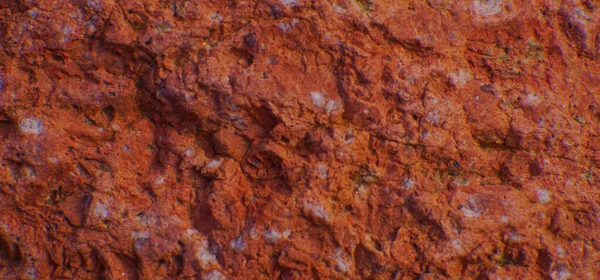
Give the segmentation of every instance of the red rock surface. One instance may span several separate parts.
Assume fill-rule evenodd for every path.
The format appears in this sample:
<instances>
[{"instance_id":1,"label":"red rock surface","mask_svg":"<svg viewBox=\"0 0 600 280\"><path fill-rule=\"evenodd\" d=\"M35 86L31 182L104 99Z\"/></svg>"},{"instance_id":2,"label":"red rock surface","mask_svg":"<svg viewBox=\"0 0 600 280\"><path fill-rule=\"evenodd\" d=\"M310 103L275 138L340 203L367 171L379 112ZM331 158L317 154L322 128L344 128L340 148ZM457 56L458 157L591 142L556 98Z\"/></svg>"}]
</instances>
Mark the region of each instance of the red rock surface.
<instances>
[{"instance_id":1,"label":"red rock surface","mask_svg":"<svg viewBox=\"0 0 600 280\"><path fill-rule=\"evenodd\" d=\"M111 0L0 0L0 279L551 279L600 279L600 3L593 0L425 0L263 0L133 1Z\"/></svg>"}]
</instances>

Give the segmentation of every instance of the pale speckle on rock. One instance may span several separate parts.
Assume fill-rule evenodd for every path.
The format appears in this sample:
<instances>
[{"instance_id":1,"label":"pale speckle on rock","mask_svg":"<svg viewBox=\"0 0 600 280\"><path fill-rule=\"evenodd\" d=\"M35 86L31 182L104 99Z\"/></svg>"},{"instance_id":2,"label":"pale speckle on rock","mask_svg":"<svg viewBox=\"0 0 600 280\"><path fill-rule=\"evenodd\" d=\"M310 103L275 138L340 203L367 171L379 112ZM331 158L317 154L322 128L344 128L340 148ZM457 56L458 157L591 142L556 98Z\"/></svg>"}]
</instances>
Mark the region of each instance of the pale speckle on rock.
<instances>
[{"instance_id":1,"label":"pale speckle on rock","mask_svg":"<svg viewBox=\"0 0 600 280\"><path fill-rule=\"evenodd\" d=\"M550 275L553 280L567 280L571 278L572 276L566 265L562 264L558 264L560 265L557 265L555 270L552 271L551 275Z\"/></svg>"},{"instance_id":2,"label":"pale speckle on rock","mask_svg":"<svg viewBox=\"0 0 600 280\"><path fill-rule=\"evenodd\" d=\"M436 126L440 124L441 120L441 118L439 114L435 111L432 111L427 114L426 121L431 124L436 125Z\"/></svg>"},{"instance_id":3,"label":"pale speckle on rock","mask_svg":"<svg viewBox=\"0 0 600 280\"><path fill-rule=\"evenodd\" d=\"M299 0L279 0L281 4L289 8L296 6L298 4Z\"/></svg>"},{"instance_id":4,"label":"pale speckle on rock","mask_svg":"<svg viewBox=\"0 0 600 280\"><path fill-rule=\"evenodd\" d=\"M482 203L484 202L480 201L477 197L469 197L466 202L463 206L461 210L462 210L464 216L468 218L476 218L480 216L484 211Z\"/></svg>"},{"instance_id":5,"label":"pale speckle on rock","mask_svg":"<svg viewBox=\"0 0 600 280\"><path fill-rule=\"evenodd\" d=\"M198 230L190 228L191 229L187 229L183 234L184 237L187 238L191 238L192 236L200 234Z\"/></svg>"},{"instance_id":6,"label":"pale speckle on rock","mask_svg":"<svg viewBox=\"0 0 600 280\"><path fill-rule=\"evenodd\" d=\"M355 199L360 200L366 200L369 193L368 187L364 185L360 185L355 191Z\"/></svg>"},{"instance_id":7,"label":"pale speckle on rock","mask_svg":"<svg viewBox=\"0 0 600 280\"><path fill-rule=\"evenodd\" d=\"M136 219L146 226L149 227L154 226L158 221L159 220L155 217L146 215L140 215L136 216ZM187 233L191 233L189 229Z\"/></svg>"},{"instance_id":8,"label":"pale speckle on rock","mask_svg":"<svg viewBox=\"0 0 600 280\"><path fill-rule=\"evenodd\" d=\"M333 100L328 100L326 106L326 113L329 115L336 113L340 110L342 106L340 102Z\"/></svg>"},{"instance_id":9,"label":"pale speckle on rock","mask_svg":"<svg viewBox=\"0 0 600 280\"><path fill-rule=\"evenodd\" d=\"M324 107L326 103L326 99L323 93L315 91L311 92L310 93L311 101L315 107L322 108Z\"/></svg>"},{"instance_id":10,"label":"pale speckle on rock","mask_svg":"<svg viewBox=\"0 0 600 280\"><path fill-rule=\"evenodd\" d=\"M336 4L335 4L332 6L334 11L339 14L344 14L346 13L345 9L344 9L338 5Z\"/></svg>"},{"instance_id":11,"label":"pale speckle on rock","mask_svg":"<svg viewBox=\"0 0 600 280\"><path fill-rule=\"evenodd\" d=\"M69 17L79 25L83 23L84 19L84 17L81 10L79 9L75 9L74 11L69 14Z\"/></svg>"},{"instance_id":12,"label":"pale speckle on rock","mask_svg":"<svg viewBox=\"0 0 600 280\"><path fill-rule=\"evenodd\" d=\"M39 14L39 9L35 8L33 8L29 10L28 11L29 16L33 18L34 20Z\"/></svg>"},{"instance_id":13,"label":"pale speckle on rock","mask_svg":"<svg viewBox=\"0 0 600 280\"><path fill-rule=\"evenodd\" d=\"M195 155L196 154L194 149L192 148L186 148L184 152L184 156L187 157L191 157Z\"/></svg>"},{"instance_id":14,"label":"pale speckle on rock","mask_svg":"<svg viewBox=\"0 0 600 280\"><path fill-rule=\"evenodd\" d=\"M258 238L258 235L255 228L251 228L249 231L250 238L254 239Z\"/></svg>"},{"instance_id":15,"label":"pale speckle on rock","mask_svg":"<svg viewBox=\"0 0 600 280\"><path fill-rule=\"evenodd\" d=\"M541 103L541 99L539 95L534 93L529 93L522 98L521 101L522 106L524 106L533 107L538 105Z\"/></svg>"},{"instance_id":16,"label":"pale speckle on rock","mask_svg":"<svg viewBox=\"0 0 600 280\"><path fill-rule=\"evenodd\" d=\"M317 175L319 179L326 180L328 177L328 169L326 165L324 164L318 164L317 167Z\"/></svg>"},{"instance_id":17,"label":"pale speckle on rock","mask_svg":"<svg viewBox=\"0 0 600 280\"><path fill-rule=\"evenodd\" d=\"M454 249L458 251L463 251L464 249L462 245L463 244L461 240L459 239L455 239L451 241L451 244Z\"/></svg>"},{"instance_id":18,"label":"pale speckle on rock","mask_svg":"<svg viewBox=\"0 0 600 280\"><path fill-rule=\"evenodd\" d=\"M347 128L344 142L345 144L349 144L354 143L355 139L354 131L350 128Z\"/></svg>"},{"instance_id":19,"label":"pale speckle on rock","mask_svg":"<svg viewBox=\"0 0 600 280\"><path fill-rule=\"evenodd\" d=\"M542 116L536 124L540 127L543 127L545 124L544 120L545 122L545 120Z\"/></svg>"},{"instance_id":20,"label":"pale speckle on rock","mask_svg":"<svg viewBox=\"0 0 600 280\"><path fill-rule=\"evenodd\" d=\"M132 234L132 238L135 239L143 239L148 238L150 237L150 233L146 231L133 231Z\"/></svg>"},{"instance_id":21,"label":"pale speckle on rock","mask_svg":"<svg viewBox=\"0 0 600 280\"><path fill-rule=\"evenodd\" d=\"M276 230L270 229L266 230L265 229L264 236L265 240L270 243L278 243L280 240L282 236L281 237L281 233Z\"/></svg>"},{"instance_id":22,"label":"pale speckle on rock","mask_svg":"<svg viewBox=\"0 0 600 280\"><path fill-rule=\"evenodd\" d=\"M101 219L105 219L107 218L109 213L106 205L102 203L96 203L96 205L94 207L93 212L95 216Z\"/></svg>"},{"instance_id":23,"label":"pale speckle on rock","mask_svg":"<svg viewBox=\"0 0 600 280\"><path fill-rule=\"evenodd\" d=\"M216 256L209 251L208 248L208 242L205 240L203 240L200 245L196 253L196 258L204 265L206 265L217 262Z\"/></svg>"},{"instance_id":24,"label":"pale speckle on rock","mask_svg":"<svg viewBox=\"0 0 600 280\"><path fill-rule=\"evenodd\" d=\"M563 257L565 256L565 252L563 248L561 247L563 246L558 245L556 248L557 255L562 258Z\"/></svg>"},{"instance_id":25,"label":"pale speckle on rock","mask_svg":"<svg viewBox=\"0 0 600 280\"><path fill-rule=\"evenodd\" d=\"M37 277L37 272L35 268L30 268L32 267L28 268L27 268L25 273L28 278L31 279L36 279Z\"/></svg>"},{"instance_id":26,"label":"pale speckle on rock","mask_svg":"<svg viewBox=\"0 0 600 280\"><path fill-rule=\"evenodd\" d=\"M323 206L321 205L316 204L312 203L304 203L304 208L315 216L316 218L321 219L327 222L331 219L329 215Z\"/></svg>"},{"instance_id":27,"label":"pale speckle on rock","mask_svg":"<svg viewBox=\"0 0 600 280\"><path fill-rule=\"evenodd\" d=\"M460 88L464 87L464 86L473 79L472 74L467 70L462 69L458 71L453 73L449 73L449 80L451 85L455 87Z\"/></svg>"},{"instance_id":28,"label":"pale speckle on rock","mask_svg":"<svg viewBox=\"0 0 600 280\"><path fill-rule=\"evenodd\" d=\"M223 19L223 17L218 13L211 13L210 15L209 13L209 18L213 21L219 23L221 23Z\"/></svg>"},{"instance_id":29,"label":"pale speckle on rock","mask_svg":"<svg viewBox=\"0 0 600 280\"><path fill-rule=\"evenodd\" d=\"M223 162L221 160L217 160L213 159L214 160L210 160L207 164L206 167L210 169L214 169L219 168L222 164Z\"/></svg>"},{"instance_id":30,"label":"pale speckle on rock","mask_svg":"<svg viewBox=\"0 0 600 280\"><path fill-rule=\"evenodd\" d=\"M549 191L546 189L540 189L536 191L538 202L540 202L542 204L546 204L546 203L550 202L551 198L550 191Z\"/></svg>"},{"instance_id":31,"label":"pale speckle on rock","mask_svg":"<svg viewBox=\"0 0 600 280\"><path fill-rule=\"evenodd\" d=\"M231 241L230 243L230 247L235 250L238 251L242 251L246 249L246 244L244 240L242 235L239 236Z\"/></svg>"},{"instance_id":32,"label":"pale speckle on rock","mask_svg":"<svg viewBox=\"0 0 600 280\"><path fill-rule=\"evenodd\" d=\"M102 7L101 2L100 0L88 0L86 4L87 4L87 6L91 8L95 11L100 11Z\"/></svg>"},{"instance_id":33,"label":"pale speckle on rock","mask_svg":"<svg viewBox=\"0 0 600 280\"><path fill-rule=\"evenodd\" d=\"M515 231L511 231L508 235L508 241L513 242L520 242L522 238L520 234L519 233Z\"/></svg>"},{"instance_id":34,"label":"pale speckle on rock","mask_svg":"<svg viewBox=\"0 0 600 280\"><path fill-rule=\"evenodd\" d=\"M166 181L167 180L163 177L159 177L155 179L155 184L158 185L163 185Z\"/></svg>"},{"instance_id":35,"label":"pale speckle on rock","mask_svg":"<svg viewBox=\"0 0 600 280\"><path fill-rule=\"evenodd\" d=\"M224 280L226 279L225 275L218 270L214 269L207 273L203 276L203 280Z\"/></svg>"},{"instance_id":36,"label":"pale speckle on rock","mask_svg":"<svg viewBox=\"0 0 600 280\"><path fill-rule=\"evenodd\" d=\"M23 119L20 123L19 127L21 131L22 132L28 134L36 135L36 136L42 133L44 129L40 119L32 117L28 117L28 118Z\"/></svg>"},{"instance_id":37,"label":"pale speckle on rock","mask_svg":"<svg viewBox=\"0 0 600 280\"><path fill-rule=\"evenodd\" d=\"M84 33L86 36L90 36L95 33L97 29L95 24L93 22L89 21L83 24Z\"/></svg>"},{"instance_id":38,"label":"pale speckle on rock","mask_svg":"<svg viewBox=\"0 0 600 280\"><path fill-rule=\"evenodd\" d=\"M498 14L502 12L502 0L473 0L474 10L476 14L484 17L491 16Z\"/></svg>"},{"instance_id":39,"label":"pale speckle on rock","mask_svg":"<svg viewBox=\"0 0 600 280\"><path fill-rule=\"evenodd\" d=\"M65 35L70 35L72 33L72 29L70 25L68 24L66 24L63 28L63 30L62 30Z\"/></svg>"},{"instance_id":40,"label":"pale speckle on rock","mask_svg":"<svg viewBox=\"0 0 600 280\"><path fill-rule=\"evenodd\" d=\"M593 18L580 8L579 7L574 9L573 8L573 12L571 16L570 15L570 19L580 24L586 24L586 21L591 21L592 19Z\"/></svg>"},{"instance_id":41,"label":"pale speckle on rock","mask_svg":"<svg viewBox=\"0 0 600 280\"><path fill-rule=\"evenodd\" d=\"M334 261L336 270L342 273L347 273L350 269L350 263L346 260L347 254L342 248L338 247L330 258Z\"/></svg>"},{"instance_id":42,"label":"pale speckle on rock","mask_svg":"<svg viewBox=\"0 0 600 280\"><path fill-rule=\"evenodd\" d=\"M462 209L464 217L472 218L479 217L479 213L469 208L466 208L466 207Z\"/></svg>"},{"instance_id":43,"label":"pale speckle on rock","mask_svg":"<svg viewBox=\"0 0 600 280\"><path fill-rule=\"evenodd\" d=\"M36 171L34 167L29 165L25 165L22 170L22 174L24 178L29 178L33 180L35 180L37 179L37 175Z\"/></svg>"},{"instance_id":44,"label":"pale speckle on rock","mask_svg":"<svg viewBox=\"0 0 600 280\"><path fill-rule=\"evenodd\" d=\"M465 178L459 178L452 181L458 186L469 186L470 184L470 183L469 179Z\"/></svg>"},{"instance_id":45,"label":"pale speckle on rock","mask_svg":"<svg viewBox=\"0 0 600 280\"><path fill-rule=\"evenodd\" d=\"M288 33L291 32L292 28L293 27L289 24L285 22L281 22L277 23L278 28L284 33Z\"/></svg>"},{"instance_id":46,"label":"pale speckle on rock","mask_svg":"<svg viewBox=\"0 0 600 280\"><path fill-rule=\"evenodd\" d=\"M138 231L133 231L132 233L132 237L134 240L134 246L136 250L138 252L142 250L144 243L145 245L148 241L150 236L149 232L145 231L140 232Z\"/></svg>"},{"instance_id":47,"label":"pale speckle on rock","mask_svg":"<svg viewBox=\"0 0 600 280\"><path fill-rule=\"evenodd\" d=\"M413 179L406 177L405 176L402 180L401 185L402 188L406 190L409 190L413 188L415 184L415 181Z\"/></svg>"}]
</instances>

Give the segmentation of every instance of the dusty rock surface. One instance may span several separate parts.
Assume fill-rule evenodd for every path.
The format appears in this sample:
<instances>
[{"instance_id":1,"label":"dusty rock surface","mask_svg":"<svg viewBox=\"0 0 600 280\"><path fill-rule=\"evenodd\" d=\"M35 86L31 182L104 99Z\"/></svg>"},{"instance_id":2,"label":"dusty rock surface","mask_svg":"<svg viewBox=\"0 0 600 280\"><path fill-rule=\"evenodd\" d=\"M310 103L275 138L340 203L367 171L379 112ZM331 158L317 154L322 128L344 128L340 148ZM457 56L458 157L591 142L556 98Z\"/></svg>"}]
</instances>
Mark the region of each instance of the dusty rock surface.
<instances>
[{"instance_id":1,"label":"dusty rock surface","mask_svg":"<svg viewBox=\"0 0 600 280\"><path fill-rule=\"evenodd\" d=\"M0 0L0 279L573 279L600 279L600 3L592 0L425 0L259 0L138 1L108 0Z\"/></svg>"}]
</instances>

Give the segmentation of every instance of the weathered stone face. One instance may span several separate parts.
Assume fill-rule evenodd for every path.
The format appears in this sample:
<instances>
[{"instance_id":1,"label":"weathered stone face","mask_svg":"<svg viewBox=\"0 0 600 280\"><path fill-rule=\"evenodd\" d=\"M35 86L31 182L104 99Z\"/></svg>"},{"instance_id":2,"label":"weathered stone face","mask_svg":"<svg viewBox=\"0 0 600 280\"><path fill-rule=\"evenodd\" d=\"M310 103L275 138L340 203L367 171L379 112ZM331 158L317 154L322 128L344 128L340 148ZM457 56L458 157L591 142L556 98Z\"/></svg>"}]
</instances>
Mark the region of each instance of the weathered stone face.
<instances>
[{"instance_id":1,"label":"weathered stone face","mask_svg":"<svg viewBox=\"0 0 600 280\"><path fill-rule=\"evenodd\" d=\"M151 1L94 0L40 1L0 1L0 279L422 279L596 279L600 270L600 3L588 0L455 0L395 1L375 0Z\"/></svg>"}]
</instances>

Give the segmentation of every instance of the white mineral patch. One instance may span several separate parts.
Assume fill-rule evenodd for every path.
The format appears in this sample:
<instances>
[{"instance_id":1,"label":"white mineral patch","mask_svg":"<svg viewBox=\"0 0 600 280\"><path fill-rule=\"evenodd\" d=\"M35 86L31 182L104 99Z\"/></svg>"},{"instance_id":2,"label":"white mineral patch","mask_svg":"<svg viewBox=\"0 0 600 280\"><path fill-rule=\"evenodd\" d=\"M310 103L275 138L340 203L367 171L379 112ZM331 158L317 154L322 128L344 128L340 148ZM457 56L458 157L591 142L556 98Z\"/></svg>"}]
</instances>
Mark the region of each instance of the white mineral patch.
<instances>
[{"instance_id":1,"label":"white mineral patch","mask_svg":"<svg viewBox=\"0 0 600 280\"><path fill-rule=\"evenodd\" d=\"M502 0L474 0L473 3L475 13L479 15L484 17L491 16L498 14L502 12Z\"/></svg>"},{"instance_id":2,"label":"white mineral patch","mask_svg":"<svg viewBox=\"0 0 600 280\"><path fill-rule=\"evenodd\" d=\"M196 253L196 257L203 265L207 265L213 263L215 263L217 260L215 255L211 253L208 249L208 242L206 241L202 241Z\"/></svg>"},{"instance_id":3,"label":"white mineral patch","mask_svg":"<svg viewBox=\"0 0 600 280\"><path fill-rule=\"evenodd\" d=\"M464 86L469 82L472 80L472 74L467 70L462 69L454 73L449 74L450 84L458 88L462 88Z\"/></svg>"},{"instance_id":4,"label":"white mineral patch","mask_svg":"<svg viewBox=\"0 0 600 280\"><path fill-rule=\"evenodd\" d=\"M258 237L258 235L255 228L251 228L249 232L250 237L253 239L259 238Z\"/></svg>"},{"instance_id":5,"label":"white mineral patch","mask_svg":"<svg viewBox=\"0 0 600 280\"><path fill-rule=\"evenodd\" d=\"M329 115L337 113L342 107L341 103L337 101L333 100L328 100L326 106L326 113Z\"/></svg>"},{"instance_id":6,"label":"white mineral patch","mask_svg":"<svg viewBox=\"0 0 600 280\"><path fill-rule=\"evenodd\" d=\"M320 179L324 180L328 178L328 169L326 165L324 164L318 164L317 167L317 174Z\"/></svg>"},{"instance_id":7,"label":"white mineral patch","mask_svg":"<svg viewBox=\"0 0 600 280\"><path fill-rule=\"evenodd\" d=\"M462 241L459 239L456 239L452 240L452 245L455 249L460 250L464 249L463 248L462 245Z\"/></svg>"},{"instance_id":8,"label":"white mineral patch","mask_svg":"<svg viewBox=\"0 0 600 280\"><path fill-rule=\"evenodd\" d=\"M436 125L436 126L440 124L441 120L441 118L437 111L432 111L427 114L427 119L426 117L427 122L431 124Z\"/></svg>"},{"instance_id":9,"label":"white mineral patch","mask_svg":"<svg viewBox=\"0 0 600 280\"><path fill-rule=\"evenodd\" d=\"M215 270L212 270L203 276L203 280L225 280L226 278L219 270L213 269Z\"/></svg>"},{"instance_id":10,"label":"white mineral patch","mask_svg":"<svg viewBox=\"0 0 600 280\"><path fill-rule=\"evenodd\" d=\"M231 241L230 243L230 247L235 250L238 251L242 251L246 249L246 244L242 236L241 235Z\"/></svg>"},{"instance_id":11,"label":"white mineral patch","mask_svg":"<svg viewBox=\"0 0 600 280\"><path fill-rule=\"evenodd\" d=\"M281 22L277 24L278 28L284 33L289 33L292 29L292 28L288 23L284 22Z\"/></svg>"},{"instance_id":12,"label":"white mineral patch","mask_svg":"<svg viewBox=\"0 0 600 280\"><path fill-rule=\"evenodd\" d=\"M296 6L299 0L280 0L280 3L285 6L289 8Z\"/></svg>"},{"instance_id":13,"label":"white mineral patch","mask_svg":"<svg viewBox=\"0 0 600 280\"><path fill-rule=\"evenodd\" d=\"M282 238L281 233L280 233L276 230L269 229L264 232L264 237L267 242L272 243L277 243Z\"/></svg>"},{"instance_id":14,"label":"white mineral patch","mask_svg":"<svg viewBox=\"0 0 600 280\"><path fill-rule=\"evenodd\" d=\"M342 273L347 273L350 269L350 264L345 258L347 255L345 251L341 248L338 247L334 252L334 254L330 258L334 261L336 270L337 270Z\"/></svg>"},{"instance_id":15,"label":"white mineral patch","mask_svg":"<svg viewBox=\"0 0 600 280\"><path fill-rule=\"evenodd\" d=\"M149 232L145 231L133 231L132 234L132 238L135 239L145 239L150 237L150 236Z\"/></svg>"},{"instance_id":16,"label":"white mineral patch","mask_svg":"<svg viewBox=\"0 0 600 280\"><path fill-rule=\"evenodd\" d=\"M329 221L330 217L324 207L320 205L311 203L304 203L304 208L308 211L309 211L316 217L325 221Z\"/></svg>"},{"instance_id":17,"label":"white mineral patch","mask_svg":"<svg viewBox=\"0 0 600 280\"><path fill-rule=\"evenodd\" d=\"M163 185L166 181L164 177L159 177L155 179L155 184L158 185Z\"/></svg>"},{"instance_id":18,"label":"white mineral patch","mask_svg":"<svg viewBox=\"0 0 600 280\"><path fill-rule=\"evenodd\" d=\"M214 160L209 161L207 165L205 166L208 168L212 169L220 167L222 165L222 161L220 160L216 160L212 159Z\"/></svg>"},{"instance_id":19,"label":"white mineral patch","mask_svg":"<svg viewBox=\"0 0 600 280\"><path fill-rule=\"evenodd\" d=\"M401 184L401 187L406 190L409 190L413 188L415 184L415 181L413 179L406 177L404 177Z\"/></svg>"},{"instance_id":20,"label":"white mineral patch","mask_svg":"<svg viewBox=\"0 0 600 280\"><path fill-rule=\"evenodd\" d=\"M541 189L536 191L538 200L541 204L544 204L550 202L551 198L550 195L550 191L549 191L545 189Z\"/></svg>"},{"instance_id":21,"label":"white mineral patch","mask_svg":"<svg viewBox=\"0 0 600 280\"><path fill-rule=\"evenodd\" d=\"M192 148L186 148L184 152L185 157L191 157L195 155L196 154L194 149Z\"/></svg>"},{"instance_id":22,"label":"white mineral patch","mask_svg":"<svg viewBox=\"0 0 600 280\"><path fill-rule=\"evenodd\" d=\"M22 132L28 134L38 135L42 133L44 129L40 119L31 117L23 119L20 123L19 127L21 131Z\"/></svg>"},{"instance_id":23,"label":"white mineral patch","mask_svg":"<svg viewBox=\"0 0 600 280\"><path fill-rule=\"evenodd\" d=\"M563 267L559 267L559 268L551 273L551 279L556 280L567 280L571 278L572 276L572 275L568 270L568 269Z\"/></svg>"},{"instance_id":24,"label":"white mineral patch","mask_svg":"<svg viewBox=\"0 0 600 280\"><path fill-rule=\"evenodd\" d=\"M324 107L326 103L326 99L323 93L314 91L315 92L310 92L311 101L315 107L323 108Z\"/></svg>"},{"instance_id":25,"label":"white mineral patch","mask_svg":"<svg viewBox=\"0 0 600 280\"><path fill-rule=\"evenodd\" d=\"M338 5L336 4L335 3L332 7L335 12L339 14L344 14L346 13L345 9L344 9Z\"/></svg>"},{"instance_id":26,"label":"white mineral patch","mask_svg":"<svg viewBox=\"0 0 600 280\"><path fill-rule=\"evenodd\" d=\"M559 257L561 257L561 258L565 256L565 252L563 248L559 245L556 247L556 251Z\"/></svg>"},{"instance_id":27,"label":"white mineral patch","mask_svg":"<svg viewBox=\"0 0 600 280\"><path fill-rule=\"evenodd\" d=\"M219 23L223 20L223 18L220 14L216 13L211 13L210 15L209 13L209 18L213 21Z\"/></svg>"},{"instance_id":28,"label":"white mineral patch","mask_svg":"<svg viewBox=\"0 0 600 280\"><path fill-rule=\"evenodd\" d=\"M523 97L522 101L522 105L527 106L536 106L540 104L541 103L541 99L540 96L534 93L530 93Z\"/></svg>"},{"instance_id":29,"label":"white mineral patch","mask_svg":"<svg viewBox=\"0 0 600 280\"><path fill-rule=\"evenodd\" d=\"M97 203L94 208L93 211L94 215L99 218L102 219L104 219L108 217L108 209L106 205L102 203Z\"/></svg>"}]
</instances>

